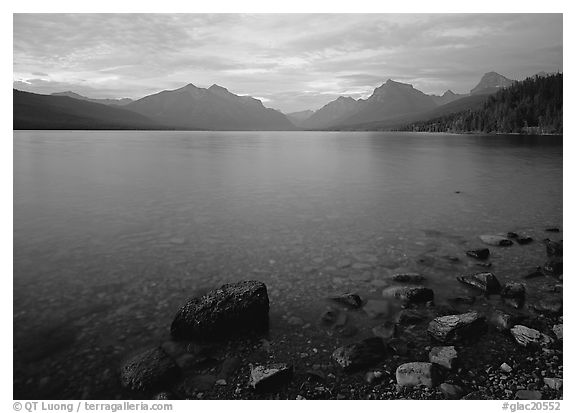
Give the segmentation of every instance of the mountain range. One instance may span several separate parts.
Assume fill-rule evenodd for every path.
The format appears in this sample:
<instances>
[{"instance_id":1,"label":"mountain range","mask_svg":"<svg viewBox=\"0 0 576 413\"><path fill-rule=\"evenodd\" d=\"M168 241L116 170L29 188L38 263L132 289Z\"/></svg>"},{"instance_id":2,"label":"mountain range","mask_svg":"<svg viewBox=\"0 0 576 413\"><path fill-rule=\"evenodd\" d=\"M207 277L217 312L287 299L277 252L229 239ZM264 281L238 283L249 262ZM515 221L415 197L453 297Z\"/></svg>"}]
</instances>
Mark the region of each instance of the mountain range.
<instances>
[{"instance_id":1,"label":"mountain range","mask_svg":"<svg viewBox=\"0 0 576 413\"><path fill-rule=\"evenodd\" d=\"M94 99L79 95L71 91L42 95L14 90L14 129L167 129L200 130L378 130L397 127L408 122L415 122L474 108L483 103L489 95L512 85L516 82L492 71L485 74L469 94L457 94L449 90L441 95L428 95L408 84L395 81L390 79L375 89L369 97L363 99L341 96L316 111L308 110L287 114L265 107L261 101L252 97L236 95L218 84L204 89L191 84L174 90L167 90L135 100L127 99Z\"/></svg>"}]
</instances>

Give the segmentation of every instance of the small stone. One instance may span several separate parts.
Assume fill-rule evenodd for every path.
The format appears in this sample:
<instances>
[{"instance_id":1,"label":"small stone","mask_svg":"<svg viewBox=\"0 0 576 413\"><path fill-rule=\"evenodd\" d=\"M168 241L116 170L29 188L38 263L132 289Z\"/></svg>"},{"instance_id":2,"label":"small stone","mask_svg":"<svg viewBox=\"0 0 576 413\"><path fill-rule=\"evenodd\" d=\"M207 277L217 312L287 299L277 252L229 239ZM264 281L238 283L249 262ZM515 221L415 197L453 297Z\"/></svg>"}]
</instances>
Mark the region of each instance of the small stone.
<instances>
[{"instance_id":1,"label":"small stone","mask_svg":"<svg viewBox=\"0 0 576 413\"><path fill-rule=\"evenodd\" d=\"M454 346L444 346L440 347L433 347L429 354L429 359L431 363L437 364L450 370L454 368L457 362L458 358L458 354Z\"/></svg>"},{"instance_id":2,"label":"small stone","mask_svg":"<svg viewBox=\"0 0 576 413\"><path fill-rule=\"evenodd\" d=\"M160 392L153 396L153 399L156 400L169 400L173 399L173 397L171 393L167 392Z\"/></svg>"},{"instance_id":3,"label":"small stone","mask_svg":"<svg viewBox=\"0 0 576 413\"><path fill-rule=\"evenodd\" d=\"M344 293L336 296L330 297L330 299L338 303L348 307L354 308L358 308L362 307L363 302L358 294L350 293Z\"/></svg>"},{"instance_id":4,"label":"small stone","mask_svg":"<svg viewBox=\"0 0 576 413\"><path fill-rule=\"evenodd\" d=\"M479 333L484 322L484 317L477 312L473 311L468 313L449 315L436 318L429 323L428 332L432 337L439 341L447 343L455 342L478 333Z\"/></svg>"},{"instance_id":5,"label":"small stone","mask_svg":"<svg viewBox=\"0 0 576 413\"><path fill-rule=\"evenodd\" d=\"M525 279L530 279L544 276L543 272L539 269L541 268L539 266L536 270L524 276Z\"/></svg>"},{"instance_id":6,"label":"small stone","mask_svg":"<svg viewBox=\"0 0 576 413\"><path fill-rule=\"evenodd\" d=\"M545 385L551 389L554 390L560 390L563 386L563 379L559 378L553 378L545 377L543 380Z\"/></svg>"},{"instance_id":7,"label":"small stone","mask_svg":"<svg viewBox=\"0 0 576 413\"><path fill-rule=\"evenodd\" d=\"M397 273L392 276L392 280L397 282L404 283L420 283L424 281L425 277L417 273Z\"/></svg>"},{"instance_id":8,"label":"small stone","mask_svg":"<svg viewBox=\"0 0 576 413\"><path fill-rule=\"evenodd\" d=\"M449 302L455 305L473 305L476 300L477 299L473 296L458 296L456 297L447 298Z\"/></svg>"},{"instance_id":9,"label":"small stone","mask_svg":"<svg viewBox=\"0 0 576 413\"><path fill-rule=\"evenodd\" d=\"M533 240L531 237L518 237L516 240L516 242L520 245L525 245L530 243L534 241Z\"/></svg>"},{"instance_id":10,"label":"small stone","mask_svg":"<svg viewBox=\"0 0 576 413\"><path fill-rule=\"evenodd\" d=\"M409 362L411 363L406 363L399 366L396 371L396 378L397 384L400 388L407 387L424 386L428 388L433 388L437 383L439 376L433 364L424 362Z\"/></svg>"},{"instance_id":11,"label":"small stone","mask_svg":"<svg viewBox=\"0 0 576 413\"><path fill-rule=\"evenodd\" d=\"M292 379L293 371L292 367L285 363L273 363L275 364L251 366L250 379L249 385L257 391L262 392L272 391L288 383Z\"/></svg>"},{"instance_id":12,"label":"small stone","mask_svg":"<svg viewBox=\"0 0 576 413\"><path fill-rule=\"evenodd\" d=\"M216 380L215 384L220 386L224 386L228 384L227 383L225 379L220 379Z\"/></svg>"},{"instance_id":13,"label":"small stone","mask_svg":"<svg viewBox=\"0 0 576 413\"><path fill-rule=\"evenodd\" d=\"M497 235L480 235L479 238L486 244L494 246L509 246L513 245L513 242L505 237Z\"/></svg>"},{"instance_id":14,"label":"small stone","mask_svg":"<svg viewBox=\"0 0 576 413\"><path fill-rule=\"evenodd\" d=\"M510 373L512 371L512 367L506 363L505 362L501 364L500 367L501 370L507 373Z\"/></svg>"},{"instance_id":15,"label":"small stone","mask_svg":"<svg viewBox=\"0 0 576 413\"><path fill-rule=\"evenodd\" d=\"M423 303L433 301L434 297L433 290L425 287L399 287L390 287L386 289L382 293L384 297L393 297L400 300L410 304Z\"/></svg>"},{"instance_id":16,"label":"small stone","mask_svg":"<svg viewBox=\"0 0 576 413\"><path fill-rule=\"evenodd\" d=\"M465 275L457 277L457 280L472 287L482 291L486 294L495 294L500 292L501 286L498 280L495 275L489 272L483 272L470 275Z\"/></svg>"},{"instance_id":17,"label":"small stone","mask_svg":"<svg viewBox=\"0 0 576 413\"><path fill-rule=\"evenodd\" d=\"M480 260L484 260L488 258L490 254L490 252L488 248L481 248L483 249L478 249L466 251L466 255Z\"/></svg>"},{"instance_id":18,"label":"small stone","mask_svg":"<svg viewBox=\"0 0 576 413\"><path fill-rule=\"evenodd\" d=\"M442 393L446 399L451 400L457 400L463 397L465 393L465 392L462 388L462 387L455 385L447 383L442 383L439 387Z\"/></svg>"},{"instance_id":19,"label":"small stone","mask_svg":"<svg viewBox=\"0 0 576 413\"><path fill-rule=\"evenodd\" d=\"M522 389L524 390L518 390L516 393L515 397L520 400L541 400L542 398L542 394L540 391L532 390L528 390Z\"/></svg>"},{"instance_id":20,"label":"small stone","mask_svg":"<svg viewBox=\"0 0 576 413\"><path fill-rule=\"evenodd\" d=\"M557 324L552 327L552 330L556 336L559 340L563 340L563 324Z\"/></svg>"},{"instance_id":21,"label":"small stone","mask_svg":"<svg viewBox=\"0 0 576 413\"><path fill-rule=\"evenodd\" d=\"M516 325L510 330L517 343L524 347L534 346L541 347L548 347L552 343L552 339L548 336L538 331L539 330L532 329L522 325Z\"/></svg>"}]
</instances>

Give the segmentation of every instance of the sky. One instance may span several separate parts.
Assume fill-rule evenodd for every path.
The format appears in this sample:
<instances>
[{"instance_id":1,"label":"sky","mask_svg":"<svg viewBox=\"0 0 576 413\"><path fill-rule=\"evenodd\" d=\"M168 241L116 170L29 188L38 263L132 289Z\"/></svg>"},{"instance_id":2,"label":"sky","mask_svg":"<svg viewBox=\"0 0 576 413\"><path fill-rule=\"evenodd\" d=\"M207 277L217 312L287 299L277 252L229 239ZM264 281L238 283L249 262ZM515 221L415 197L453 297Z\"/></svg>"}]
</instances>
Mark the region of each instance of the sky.
<instances>
[{"instance_id":1,"label":"sky","mask_svg":"<svg viewBox=\"0 0 576 413\"><path fill-rule=\"evenodd\" d=\"M495 71L509 78L520 80L541 71L554 72L563 70L562 14L135 14L14 14L13 49L13 84L16 89L45 94L70 90L92 98L139 98L164 90L176 89L190 83L203 88L216 83L237 94L255 96L267 106L287 113L309 109L316 110L339 96L365 98L388 79L409 83L425 93L440 94L449 89L457 93L468 93L486 72Z\"/></svg>"}]
</instances>

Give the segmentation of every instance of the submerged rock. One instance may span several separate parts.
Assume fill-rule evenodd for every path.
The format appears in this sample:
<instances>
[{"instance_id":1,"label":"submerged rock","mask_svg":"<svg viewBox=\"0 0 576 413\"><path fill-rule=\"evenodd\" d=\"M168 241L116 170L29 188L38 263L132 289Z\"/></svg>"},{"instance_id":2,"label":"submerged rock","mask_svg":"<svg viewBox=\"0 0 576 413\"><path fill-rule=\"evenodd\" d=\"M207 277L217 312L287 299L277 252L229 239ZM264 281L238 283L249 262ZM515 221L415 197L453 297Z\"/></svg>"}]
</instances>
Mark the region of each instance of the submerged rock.
<instances>
[{"instance_id":1,"label":"submerged rock","mask_svg":"<svg viewBox=\"0 0 576 413\"><path fill-rule=\"evenodd\" d=\"M519 317L511 315L500 310L494 310L488 319L490 324L492 324L497 330L501 331L505 331L509 330L519 321Z\"/></svg>"},{"instance_id":2,"label":"submerged rock","mask_svg":"<svg viewBox=\"0 0 576 413\"><path fill-rule=\"evenodd\" d=\"M518 309L524 306L525 298L526 291L524 285L520 283L516 282L507 282L504 286L501 291L501 296L506 303L514 308Z\"/></svg>"},{"instance_id":3,"label":"submerged rock","mask_svg":"<svg viewBox=\"0 0 576 413\"><path fill-rule=\"evenodd\" d=\"M428 332L432 337L441 342L449 343L458 341L481 332L484 322L484 317L477 312L474 311L462 314L449 315L436 318L429 323Z\"/></svg>"},{"instance_id":4,"label":"submerged rock","mask_svg":"<svg viewBox=\"0 0 576 413\"><path fill-rule=\"evenodd\" d=\"M403 325L413 325L422 322L426 319L427 315L420 311L412 309L404 309L399 312L397 316L397 320L398 324Z\"/></svg>"},{"instance_id":5,"label":"submerged rock","mask_svg":"<svg viewBox=\"0 0 576 413\"><path fill-rule=\"evenodd\" d=\"M285 363L273 363L275 364L251 366L249 385L257 392L265 392L272 391L288 383L292 379L293 373L293 367Z\"/></svg>"},{"instance_id":6,"label":"submerged rock","mask_svg":"<svg viewBox=\"0 0 576 413\"><path fill-rule=\"evenodd\" d=\"M524 347L548 347L553 341L550 337L544 334L537 330L529 328L525 326L521 325L515 325L510 331L517 343Z\"/></svg>"},{"instance_id":7,"label":"submerged rock","mask_svg":"<svg viewBox=\"0 0 576 413\"><path fill-rule=\"evenodd\" d=\"M350 293L344 293L339 295L330 297L331 300L338 303L348 307L356 309L362 307L363 301L358 294Z\"/></svg>"},{"instance_id":8,"label":"submerged rock","mask_svg":"<svg viewBox=\"0 0 576 413\"><path fill-rule=\"evenodd\" d=\"M483 272L470 275L465 275L457 277L457 280L461 282L479 290L487 294L496 294L500 291L501 287L500 283L493 273L487 272Z\"/></svg>"},{"instance_id":9,"label":"submerged rock","mask_svg":"<svg viewBox=\"0 0 576 413\"><path fill-rule=\"evenodd\" d=\"M226 284L218 289L209 292L202 297L191 299L179 310L171 326L171 333L173 337L180 339L208 339L229 337L250 331L264 331L268 329L268 323L269 301L265 284L258 281L244 281L232 284Z\"/></svg>"},{"instance_id":10,"label":"submerged rock","mask_svg":"<svg viewBox=\"0 0 576 413\"><path fill-rule=\"evenodd\" d=\"M363 309L370 318L377 318L390 315L391 310L391 306L389 301L381 300L368 300L363 308Z\"/></svg>"},{"instance_id":11,"label":"submerged rock","mask_svg":"<svg viewBox=\"0 0 576 413\"><path fill-rule=\"evenodd\" d=\"M518 237L516 240L516 242L520 245L525 245L530 243L534 241L533 240L531 237Z\"/></svg>"},{"instance_id":12,"label":"submerged rock","mask_svg":"<svg viewBox=\"0 0 576 413\"><path fill-rule=\"evenodd\" d=\"M535 304L530 307L535 311L535 312L548 315L557 315L562 314L563 304L561 299L553 298L547 298L539 301Z\"/></svg>"},{"instance_id":13,"label":"submerged rock","mask_svg":"<svg viewBox=\"0 0 576 413\"><path fill-rule=\"evenodd\" d=\"M454 297L451 297L447 299L447 301L454 305L472 305L476 300L477 299L473 296L458 296Z\"/></svg>"},{"instance_id":14,"label":"submerged rock","mask_svg":"<svg viewBox=\"0 0 576 413\"><path fill-rule=\"evenodd\" d=\"M546 228L545 231L548 232L552 232L556 233L560 232L560 229L556 227L552 227L550 228Z\"/></svg>"},{"instance_id":15,"label":"submerged rock","mask_svg":"<svg viewBox=\"0 0 576 413\"><path fill-rule=\"evenodd\" d=\"M180 370L176 364L161 348L157 347L143 352L129 359L121 366L120 373L120 377L122 385L130 390L139 391L147 391L158 390L164 385L166 385L178 377Z\"/></svg>"},{"instance_id":16,"label":"submerged rock","mask_svg":"<svg viewBox=\"0 0 576 413\"><path fill-rule=\"evenodd\" d=\"M384 297L392 297L408 303L408 304L423 303L434 300L434 292L430 289L425 287L403 286L401 287L390 287L385 289L382 293Z\"/></svg>"},{"instance_id":17,"label":"submerged rock","mask_svg":"<svg viewBox=\"0 0 576 413\"><path fill-rule=\"evenodd\" d=\"M457 362L458 354L454 346L443 346L441 347L433 347L429 354L429 359L431 363L437 364L450 370L454 368Z\"/></svg>"},{"instance_id":18,"label":"submerged rock","mask_svg":"<svg viewBox=\"0 0 576 413\"><path fill-rule=\"evenodd\" d=\"M404 283L415 283L415 284L423 282L425 279L425 277L417 273L397 273L392 276L392 280L397 282Z\"/></svg>"},{"instance_id":19,"label":"submerged rock","mask_svg":"<svg viewBox=\"0 0 576 413\"><path fill-rule=\"evenodd\" d=\"M560 242L553 241L549 239L545 239L544 242L546 249L547 255L550 257L561 257L563 254L563 246L562 241Z\"/></svg>"},{"instance_id":20,"label":"submerged rock","mask_svg":"<svg viewBox=\"0 0 576 413\"><path fill-rule=\"evenodd\" d=\"M394 322L390 321L385 321L385 322L373 328L372 329L373 334L377 337L379 337L383 339L383 340L387 340L395 336L396 332L396 325Z\"/></svg>"},{"instance_id":21,"label":"submerged rock","mask_svg":"<svg viewBox=\"0 0 576 413\"><path fill-rule=\"evenodd\" d=\"M481 248L483 249L478 249L466 251L466 255L477 259L484 260L488 258L490 254L490 252L488 248Z\"/></svg>"},{"instance_id":22,"label":"submerged rock","mask_svg":"<svg viewBox=\"0 0 576 413\"><path fill-rule=\"evenodd\" d=\"M486 244L494 246L509 246L513 245L513 242L509 239L505 237L497 235L480 235L479 238Z\"/></svg>"},{"instance_id":23,"label":"submerged rock","mask_svg":"<svg viewBox=\"0 0 576 413\"><path fill-rule=\"evenodd\" d=\"M337 364L346 371L353 371L363 367L369 366L382 360L386 355L386 347L381 338L375 337L355 343L343 346L337 349L333 352L332 357Z\"/></svg>"},{"instance_id":24,"label":"submerged rock","mask_svg":"<svg viewBox=\"0 0 576 413\"><path fill-rule=\"evenodd\" d=\"M523 277L525 279L530 279L544 276L543 272L542 272L540 267L539 266L536 270L528 274Z\"/></svg>"},{"instance_id":25,"label":"submerged rock","mask_svg":"<svg viewBox=\"0 0 576 413\"><path fill-rule=\"evenodd\" d=\"M556 257L552 257L551 259L546 262L542 268L542 271L545 275L558 276L563 274L563 262L561 258Z\"/></svg>"},{"instance_id":26,"label":"submerged rock","mask_svg":"<svg viewBox=\"0 0 576 413\"><path fill-rule=\"evenodd\" d=\"M436 369L432 363L422 362L409 362L411 363L406 363L399 366L396 371L396 379L398 387L407 387L424 386L428 388L432 388L438 383L439 375Z\"/></svg>"}]
</instances>

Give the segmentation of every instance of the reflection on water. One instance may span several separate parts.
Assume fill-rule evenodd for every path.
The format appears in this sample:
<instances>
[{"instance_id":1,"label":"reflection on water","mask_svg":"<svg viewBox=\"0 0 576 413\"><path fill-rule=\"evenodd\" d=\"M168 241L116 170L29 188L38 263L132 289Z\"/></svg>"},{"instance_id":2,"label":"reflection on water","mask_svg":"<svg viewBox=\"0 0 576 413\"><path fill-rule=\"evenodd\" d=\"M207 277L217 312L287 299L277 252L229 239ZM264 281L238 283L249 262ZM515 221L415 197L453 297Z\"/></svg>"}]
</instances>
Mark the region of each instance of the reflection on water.
<instances>
[{"instance_id":1,"label":"reflection on water","mask_svg":"<svg viewBox=\"0 0 576 413\"><path fill-rule=\"evenodd\" d=\"M389 274L401 270L417 271L426 275L438 301L467 290L453 281L457 274L478 269L462 252L479 245L478 234L517 231L541 239L547 226L562 226L562 137L472 136L398 133L250 132L49 132L14 132L14 306L15 390L46 389L66 396L103 397L92 392L95 383L103 382L125 351L162 340L176 310L188 296L233 280L253 278L266 282L271 300L272 332L293 327L285 321L295 315L313 326L327 304L323 299L336 291L355 290L367 299L380 299ZM519 279L542 261L542 245L536 244L493 251L494 272L503 280ZM47 368L83 377L74 389L47 376ZM353 320L364 334L375 321L359 316ZM89 365L94 368L96 376L85 375ZM453 255L461 258L457 263L447 258Z\"/></svg>"}]
</instances>

